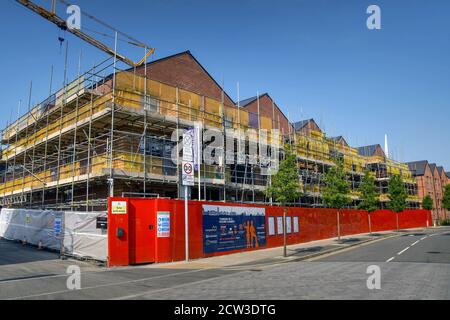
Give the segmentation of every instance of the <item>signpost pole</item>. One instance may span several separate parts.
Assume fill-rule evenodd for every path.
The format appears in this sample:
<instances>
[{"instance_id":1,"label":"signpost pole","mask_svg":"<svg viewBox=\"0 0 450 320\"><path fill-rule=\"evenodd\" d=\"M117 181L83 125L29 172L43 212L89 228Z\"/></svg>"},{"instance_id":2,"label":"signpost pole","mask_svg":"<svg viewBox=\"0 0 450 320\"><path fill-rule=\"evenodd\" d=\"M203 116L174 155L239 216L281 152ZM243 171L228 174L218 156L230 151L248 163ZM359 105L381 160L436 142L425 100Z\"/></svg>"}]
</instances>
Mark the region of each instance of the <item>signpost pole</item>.
<instances>
[{"instance_id":1,"label":"signpost pole","mask_svg":"<svg viewBox=\"0 0 450 320\"><path fill-rule=\"evenodd\" d=\"M188 203L189 190L189 186L195 186L195 181L193 149L193 141L194 131L190 130L183 134L183 151L182 174L182 184L184 187L184 195L185 217L185 260L189 262L189 234Z\"/></svg>"},{"instance_id":2,"label":"signpost pole","mask_svg":"<svg viewBox=\"0 0 450 320\"><path fill-rule=\"evenodd\" d=\"M184 186L184 194L185 218L185 256L186 261L189 261L189 234L188 232L189 230L188 225L189 227L188 218L188 186Z\"/></svg>"},{"instance_id":3,"label":"signpost pole","mask_svg":"<svg viewBox=\"0 0 450 320\"><path fill-rule=\"evenodd\" d=\"M286 214L287 208L284 208L283 215L283 256L286 257L287 257L287 231L286 218Z\"/></svg>"}]
</instances>

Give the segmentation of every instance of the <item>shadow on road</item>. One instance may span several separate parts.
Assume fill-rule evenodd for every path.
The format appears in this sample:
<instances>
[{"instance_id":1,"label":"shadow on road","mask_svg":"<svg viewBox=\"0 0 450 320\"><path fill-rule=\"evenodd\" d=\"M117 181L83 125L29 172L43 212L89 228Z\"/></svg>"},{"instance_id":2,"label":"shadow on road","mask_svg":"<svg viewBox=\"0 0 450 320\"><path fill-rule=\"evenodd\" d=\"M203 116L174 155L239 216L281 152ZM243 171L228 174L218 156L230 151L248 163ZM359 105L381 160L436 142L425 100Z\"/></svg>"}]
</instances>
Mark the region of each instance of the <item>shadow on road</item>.
<instances>
[{"instance_id":1,"label":"shadow on road","mask_svg":"<svg viewBox=\"0 0 450 320\"><path fill-rule=\"evenodd\" d=\"M298 249L290 250L294 252L294 255L301 253L314 253L322 251L324 247L322 246L315 246L317 247L303 248Z\"/></svg>"},{"instance_id":2,"label":"shadow on road","mask_svg":"<svg viewBox=\"0 0 450 320\"><path fill-rule=\"evenodd\" d=\"M361 239L357 238L348 238L350 239L346 239L336 240L337 243L342 244L349 244L356 243L361 241Z\"/></svg>"},{"instance_id":3,"label":"shadow on road","mask_svg":"<svg viewBox=\"0 0 450 320\"><path fill-rule=\"evenodd\" d=\"M39 261L43 261L54 260L59 258L58 254L53 252L37 250L37 248L30 246L24 246L17 242L9 241L4 239L0 239L0 266L19 264Z\"/></svg>"},{"instance_id":4,"label":"shadow on road","mask_svg":"<svg viewBox=\"0 0 450 320\"><path fill-rule=\"evenodd\" d=\"M404 237L416 236L416 237L428 235L424 233L414 233L412 234L406 234L401 236Z\"/></svg>"}]
</instances>

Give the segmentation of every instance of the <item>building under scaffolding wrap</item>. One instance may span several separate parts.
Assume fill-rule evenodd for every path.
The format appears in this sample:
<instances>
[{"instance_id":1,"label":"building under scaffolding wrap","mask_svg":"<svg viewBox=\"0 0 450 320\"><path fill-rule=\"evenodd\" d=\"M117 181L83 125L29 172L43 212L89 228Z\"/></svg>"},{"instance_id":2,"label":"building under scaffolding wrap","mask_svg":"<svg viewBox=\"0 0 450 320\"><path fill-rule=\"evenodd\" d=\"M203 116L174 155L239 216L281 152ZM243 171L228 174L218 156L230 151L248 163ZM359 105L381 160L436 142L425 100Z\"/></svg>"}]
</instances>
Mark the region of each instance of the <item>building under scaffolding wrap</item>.
<instances>
[{"instance_id":1,"label":"building under scaffolding wrap","mask_svg":"<svg viewBox=\"0 0 450 320\"><path fill-rule=\"evenodd\" d=\"M188 51L132 69L119 70L112 58L104 61L61 89L4 129L2 136L2 160L4 169L1 173L0 198L4 207L69 209L83 211L106 210L108 196L134 195L152 197L182 198L183 190L180 181L180 167L172 161L172 150L179 146L172 138L173 131L192 128L195 122L200 122L204 130L213 128L225 133L227 129L263 129L268 131L268 140L280 146L286 142L292 144L298 156L299 177L304 193L295 205L321 207L322 174L340 159L344 161L352 191L353 205L358 204L358 188L366 167L375 176L383 204L387 199L387 183L390 175L402 175L408 190L410 207L418 207L417 186L407 165L388 159L377 146L353 148L348 145L343 137L331 138L326 136L312 119L291 124L268 94L237 102L233 101ZM269 176L265 175L259 164L250 164L247 160L242 164L228 164L224 162L213 165L201 164L199 180L196 172L196 186L191 188L191 199L242 202L268 203L272 200L265 197L264 190L270 182ZM279 130L281 138L277 140L270 134L272 129Z\"/></svg>"}]
</instances>

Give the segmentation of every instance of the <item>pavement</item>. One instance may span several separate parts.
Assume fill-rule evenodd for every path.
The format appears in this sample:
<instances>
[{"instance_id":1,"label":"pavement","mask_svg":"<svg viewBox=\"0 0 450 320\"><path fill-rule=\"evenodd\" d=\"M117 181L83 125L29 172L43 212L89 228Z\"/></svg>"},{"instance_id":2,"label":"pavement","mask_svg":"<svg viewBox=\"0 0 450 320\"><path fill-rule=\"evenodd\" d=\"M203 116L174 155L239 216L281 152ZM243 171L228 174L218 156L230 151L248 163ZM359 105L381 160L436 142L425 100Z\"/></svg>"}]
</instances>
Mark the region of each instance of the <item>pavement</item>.
<instances>
[{"instance_id":1,"label":"pavement","mask_svg":"<svg viewBox=\"0 0 450 320\"><path fill-rule=\"evenodd\" d=\"M318 241L289 247L289 255L286 259L281 256L282 248L277 248L210 258L196 261L110 269L74 260L59 261L57 254L43 251L0 239L0 299L163 299L190 300L231 299L235 300L284 299L450 299L450 228L432 228L394 232L387 232L371 235L362 235ZM67 284L68 279L67 266L80 266L81 274L81 290L69 290ZM369 290L367 286L368 276L367 267L377 265L381 272L381 290Z\"/></svg>"}]
</instances>

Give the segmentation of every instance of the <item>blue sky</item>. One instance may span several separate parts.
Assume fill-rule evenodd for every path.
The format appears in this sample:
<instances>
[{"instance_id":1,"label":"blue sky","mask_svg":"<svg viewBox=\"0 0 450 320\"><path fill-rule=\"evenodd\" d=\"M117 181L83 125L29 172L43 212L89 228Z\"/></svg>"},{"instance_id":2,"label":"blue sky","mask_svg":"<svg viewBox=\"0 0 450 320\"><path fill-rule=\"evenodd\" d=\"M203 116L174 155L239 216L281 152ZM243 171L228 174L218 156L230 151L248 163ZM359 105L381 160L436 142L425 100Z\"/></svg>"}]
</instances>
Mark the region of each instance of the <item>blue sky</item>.
<instances>
[{"instance_id":1,"label":"blue sky","mask_svg":"<svg viewBox=\"0 0 450 320\"><path fill-rule=\"evenodd\" d=\"M384 134L388 133L393 156L400 161L428 160L443 165L450 171L450 131L448 127L450 116L450 25L449 20L450 4L449 0L399 0L393 1L371 0L302 0L293 1L244 0L210 1L196 0L129 0L125 1L89 0L72 0L82 9L157 49L155 59L189 49L219 83L224 79L225 88L232 98L236 99L236 83L240 82L241 98L253 96L258 92L269 92L293 122L313 116L329 135L344 135L349 143L354 146L384 142ZM0 82L2 93L0 124L4 126L13 112L15 116L19 99L27 101L30 81L33 81L32 101L36 103L44 99L48 92L51 64L55 69L55 87L62 84L64 56L57 40L60 33L55 26L28 11L12 0L2 1L0 12L0 24L3 30L0 56L2 75ZM83 71L104 58L105 54L67 34L69 42L69 77L75 77L79 54L83 52L82 65ZM371 31L366 28L366 8L372 4L380 5L382 13L382 30ZM118 48L137 60L142 53L129 47ZM48 5L51 0L39 0L38 3ZM111 39L103 39L111 44Z\"/></svg>"}]
</instances>

